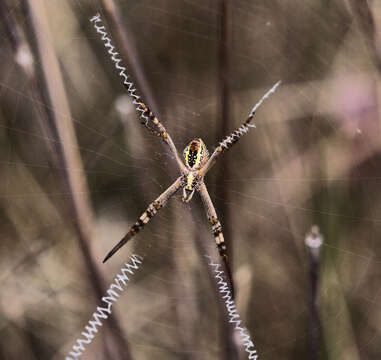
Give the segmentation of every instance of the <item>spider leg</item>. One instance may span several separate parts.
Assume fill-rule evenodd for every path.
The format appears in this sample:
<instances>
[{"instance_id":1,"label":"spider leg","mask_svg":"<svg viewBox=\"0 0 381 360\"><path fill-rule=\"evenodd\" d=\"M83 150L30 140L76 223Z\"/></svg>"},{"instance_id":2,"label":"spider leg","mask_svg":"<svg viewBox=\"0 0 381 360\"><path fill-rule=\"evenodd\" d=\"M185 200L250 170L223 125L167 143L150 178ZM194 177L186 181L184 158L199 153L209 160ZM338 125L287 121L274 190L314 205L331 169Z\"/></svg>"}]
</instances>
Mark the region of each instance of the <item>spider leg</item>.
<instances>
[{"instance_id":1,"label":"spider leg","mask_svg":"<svg viewBox=\"0 0 381 360\"><path fill-rule=\"evenodd\" d=\"M102 35L102 39L114 65L123 81L123 85L126 89L129 96L133 99L133 103L138 111L142 121L142 124L153 134L160 137L168 144L170 149L173 154L180 169L183 173L185 166L179 156L176 148L170 136L163 125L162 125L142 99L138 93L133 82L127 72L126 67L121 64L122 60L119 56L119 54L116 49L107 33L105 26L102 24L102 20L99 13L90 19L98 33Z\"/></svg>"},{"instance_id":2,"label":"spider leg","mask_svg":"<svg viewBox=\"0 0 381 360\"><path fill-rule=\"evenodd\" d=\"M222 231L222 226L217 216L214 206L207 190L206 185L202 182L199 188L199 192L202 199L203 203L205 209L209 224L211 225L212 230L219 253L224 263L227 274L228 280L230 287L232 297L234 300L234 287L233 280L229 264L226 246L224 238Z\"/></svg>"},{"instance_id":3,"label":"spider leg","mask_svg":"<svg viewBox=\"0 0 381 360\"><path fill-rule=\"evenodd\" d=\"M113 248L107 255L103 261L103 263L107 261L113 255L142 229L157 213L159 210L165 206L167 202L176 192L179 189L183 182L182 177L180 177L165 191L153 202L149 205L144 213L140 217L134 225L132 225L130 229L127 233Z\"/></svg>"},{"instance_id":4,"label":"spider leg","mask_svg":"<svg viewBox=\"0 0 381 360\"><path fill-rule=\"evenodd\" d=\"M180 170L182 172L184 171L185 167L178 154L177 150L173 141L171 137L164 126L157 118L146 104L142 100L140 96L136 96L135 100L138 105L137 110L142 111L141 120L142 125L144 126L154 135L162 138L162 139L169 147L171 151L174 156Z\"/></svg>"},{"instance_id":5,"label":"spider leg","mask_svg":"<svg viewBox=\"0 0 381 360\"><path fill-rule=\"evenodd\" d=\"M251 129L249 128L255 128L255 125L251 123L256 111L266 98L268 98L276 89L279 86L280 82L279 80L270 90L266 92L264 96L260 100L252 109L248 117L244 123L238 128L229 135L224 138L218 145L212 155L204 166L200 171L200 175L203 176L207 173L217 160L219 156L227 151L244 135Z\"/></svg>"}]
</instances>

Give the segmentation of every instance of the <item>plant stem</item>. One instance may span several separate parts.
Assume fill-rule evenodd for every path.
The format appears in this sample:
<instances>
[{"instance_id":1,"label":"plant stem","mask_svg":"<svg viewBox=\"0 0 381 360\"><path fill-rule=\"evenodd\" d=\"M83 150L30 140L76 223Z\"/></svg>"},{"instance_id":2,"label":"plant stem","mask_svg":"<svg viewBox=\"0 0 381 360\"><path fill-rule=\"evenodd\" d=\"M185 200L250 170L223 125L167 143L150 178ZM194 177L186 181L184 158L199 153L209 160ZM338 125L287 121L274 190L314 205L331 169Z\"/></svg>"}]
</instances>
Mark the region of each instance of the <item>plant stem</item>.
<instances>
[{"instance_id":1,"label":"plant stem","mask_svg":"<svg viewBox=\"0 0 381 360\"><path fill-rule=\"evenodd\" d=\"M87 181L78 149L78 145L60 68L52 43L49 37L50 33L45 6L43 0L28 0L27 4L33 30L36 40L46 90L52 109L50 113L51 126L54 130L57 142L58 157L63 169L62 177L70 195L70 204L74 215L80 250L89 274L89 279L97 299L101 298L105 292L104 280L95 260L94 252L93 223L93 215L88 194ZM104 337L105 357L116 359L131 359L128 346L116 316L110 315L107 325L107 332Z\"/></svg>"}]
</instances>

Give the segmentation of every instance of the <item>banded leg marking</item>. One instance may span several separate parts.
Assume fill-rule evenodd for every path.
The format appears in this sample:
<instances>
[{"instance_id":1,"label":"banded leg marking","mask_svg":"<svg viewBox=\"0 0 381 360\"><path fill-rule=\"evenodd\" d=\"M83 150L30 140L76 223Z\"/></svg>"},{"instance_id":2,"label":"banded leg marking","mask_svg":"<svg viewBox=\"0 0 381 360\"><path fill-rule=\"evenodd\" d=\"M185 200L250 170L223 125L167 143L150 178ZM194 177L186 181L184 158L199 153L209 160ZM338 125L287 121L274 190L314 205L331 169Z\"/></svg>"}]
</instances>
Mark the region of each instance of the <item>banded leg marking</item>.
<instances>
[{"instance_id":1,"label":"banded leg marking","mask_svg":"<svg viewBox=\"0 0 381 360\"><path fill-rule=\"evenodd\" d=\"M172 139L166 130L164 126L153 113L149 108L142 100L139 96L138 100L140 108L143 110L143 115L141 123L155 136L160 137L169 147L175 157L177 163L181 171L183 172L185 167L183 163L179 157L176 147L174 144ZM149 125L150 121L157 129Z\"/></svg>"},{"instance_id":2,"label":"banded leg marking","mask_svg":"<svg viewBox=\"0 0 381 360\"><path fill-rule=\"evenodd\" d=\"M152 212L152 208L153 206L151 203L149 206L139 219L138 219L136 223L132 225L130 229L127 233L119 242L107 255L103 261L104 264L111 256L112 256L123 246L141 230L151 219L157 212L158 211Z\"/></svg>"},{"instance_id":3,"label":"banded leg marking","mask_svg":"<svg viewBox=\"0 0 381 360\"><path fill-rule=\"evenodd\" d=\"M212 216L208 219L210 224L212 225L212 233L215 239L215 241L219 251L220 256L227 256L226 253L226 246L222 231L222 226L217 218Z\"/></svg>"},{"instance_id":4,"label":"banded leg marking","mask_svg":"<svg viewBox=\"0 0 381 360\"><path fill-rule=\"evenodd\" d=\"M244 123L240 127L235 130L229 135L224 138L218 145L212 155L204 166L200 171L200 175L204 176L214 164L217 160L220 155L228 150L244 135L252 128L257 127L253 124L250 124L255 115L256 111L263 102L266 99L273 93L280 84L279 80L270 90L265 93L259 101L255 105L252 109L248 117Z\"/></svg>"},{"instance_id":5,"label":"banded leg marking","mask_svg":"<svg viewBox=\"0 0 381 360\"><path fill-rule=\"evenodd\" d=\"M130 229L127 233L112 249L107 255L103 261L103 263L105 262L112 256L124 245L132 238L157 214L159 210L165 206L167 202L175 193L181 185L183 180L180 176L170 187L157 198L154 202L149 205L144 213L140 217L134 225L132 225Z\"/></svg>"},{"instance_id":6,"label":"banded leg marking","mask_svg":"<svg viewBox=\"0 0 381 360\"><path fill-rule=\"evenodd\" d=\"M218 218L213 204L211 200L205 184L202 182L198 190L199 190L204 206L208 219L208 221L211 226L211 230L213 235L220 255L222 259L226 269L227 277L229 283L232 296L234 299L234 287L233 280L228 260L227 249L222 231L222 226Z\"/></svg>"},{"instance_id":7,"label":"banded leg marking","mask_svg":"<svg viewBox=\"0 0 381 360\"><path fill-rule=\"evenodd\" d=\"M123 81L123 85L126 89L129 95L133 100L133 104L136 105L136 109L139 113L143 125L152 133L157 136L160 136L169 146L171 151L175 157L178 165L181 171L184 172L184 165L178 155L177 150L172 140L162 124L157 119L149 108L143 101L130 78L127 74L127 69L121 64L122 60L119 56L119 54L116 50L108 34L104 25L102 25L102 19L99 13L90 19L93 24L97 32L102 35L102 39L107 50L115 67L119 71L119 75ZM158 129L158 130L149 124L150 120Z\"/></svg>"}]
</instances>

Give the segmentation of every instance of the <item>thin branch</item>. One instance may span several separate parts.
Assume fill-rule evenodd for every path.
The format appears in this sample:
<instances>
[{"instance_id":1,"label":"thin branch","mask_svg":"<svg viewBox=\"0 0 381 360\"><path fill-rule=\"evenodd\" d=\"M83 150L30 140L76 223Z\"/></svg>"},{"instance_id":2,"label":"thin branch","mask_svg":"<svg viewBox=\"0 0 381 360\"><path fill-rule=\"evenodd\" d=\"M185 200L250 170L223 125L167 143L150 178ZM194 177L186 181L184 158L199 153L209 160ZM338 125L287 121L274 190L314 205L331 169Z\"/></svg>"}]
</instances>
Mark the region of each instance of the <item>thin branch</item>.
<instances>
[{"instance_id":1,"label":"thin branch","mask_svg":"<svg viewBox=\"0 0 381 360\"><path fill-rule=\"evenodd\" d=\"M54 163L57 165L58 161L54 145L51 141L48 140L53 138L53 130L50 126L47 112L39 105L43 103L43 95L40 90L36 76L34 56L26 39L23 29L20 27L15 19L13 14L9 7L7 0L2 0L0 3L0 16L14 53L14 59L21 69L28 80L28 90L30 98L34 99L36 105L33 107L43 135L43 138L47 140L45 144L47 147Z\"/></svg>"},{"instance_id":2,"label":"thin branch","mask_svg":"<svg viewBox=\"0 0 381 360\"><path fill-rule=\"evenodd\" d=\"M230 132L231 106L230 62L231 40L231 0L220 0L219 5L219 13L221 13L219 20L220 38L218 50L218 90L221 121L218 122L219 126L218 134L217 138L221 138ZM229 193L228 187L226 182L222 182L216 190L217 199L222 199L218 205L219 212L222 214L223 222L223 229L226 245L228 250L230 266L233 272L233 242L231 226L231 218L230 209L228 205ZM226 360L229 360L238 358L238 354L233 342L233 333L231 328L227 326L223 326L221 335L224 346L224 356ZM229 158L227 155L224 160L220 165L218 170L217 178L222 179L230 178L230 167Z\"/></svg>"},{"instance_id":3,"label":"thin branch","mask_svg":"<svg viewBox=\"0 0 381 360\"><path fill-rule=\"evenodd\" d=\"M74 171L73 169L83 169L81 158L78 150L78 146L68 102L58 61L49 36L49 27L44 4L42 0L28 0L27 4L31 19L31 24L36 39L44 80L51 105L54 110L50 114L52 121L51 125L55 130L59 150L58 156L63 168L63 179L69 191L72 210L76 220L75 224L81 253L89 273L89 279L97 298L101 298L105 291L104 281L100 272L97 267L92 250L93 238L92 234L93 224L93 216L88 195L87 181L83 175L85 171ZM116 317L111 315L108 324L108 332L111 343L109 347L105 345L107 358L131 359L128 346Z\"/></svg>"},{"instance_id":4,"label":"thin branch","mask_svg":"<svg viewBox=\"0 0 381 360\"><path fill-rule=\"evenodd\" d=\"M365 0L350 0L350 4L355 19L360 28L363 33L369 49L371 53L372 58L376 66L378 71L381 72L381 61L376 45L376 28L372 12L369 6L369 1Z\"/></svg>"},{"instance_id":5,"label":"thin branch","mask_svg":"<svg viewBox=\"0 0 381 360\"><path fill-rule=\"evenodd\" d=\"M313 226L310 232L306 236L305 241L309 254L308 253L310 267L309 271L310 275L310 308L309 335L309 360L317 360L319 357L319 343L320 321L317 303L318 286L319 278L320 252L323 242L323 238L317 226Z\"/></svg>"}]
</instances>

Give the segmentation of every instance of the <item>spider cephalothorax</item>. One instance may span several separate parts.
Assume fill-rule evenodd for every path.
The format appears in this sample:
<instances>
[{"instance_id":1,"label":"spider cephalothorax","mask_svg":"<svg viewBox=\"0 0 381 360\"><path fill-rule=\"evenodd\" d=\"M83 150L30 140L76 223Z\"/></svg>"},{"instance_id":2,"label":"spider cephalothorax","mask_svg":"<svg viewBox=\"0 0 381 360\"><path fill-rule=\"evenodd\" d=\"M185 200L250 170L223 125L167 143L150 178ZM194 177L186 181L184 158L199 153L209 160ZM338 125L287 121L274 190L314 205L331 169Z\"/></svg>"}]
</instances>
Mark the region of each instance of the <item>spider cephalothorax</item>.
<instances>
[{"instance_id":1,"label":"spider cephalothorax","mask_svg":"<svg viewBox=\"0 0 381 360\"><path fill-rule=\"evenodd\" d=\"M199 175L199 171L209 158L209 154L205 144L200 138L198 138L193 140L188 144L184 150L183 154L185 161L186 169L184 173L183 188L183 195L182 200L185 202L189 202L192 198L195 190L198 190L200 182L202 181L202 176Z\"/></svg>"}]
</instances>

